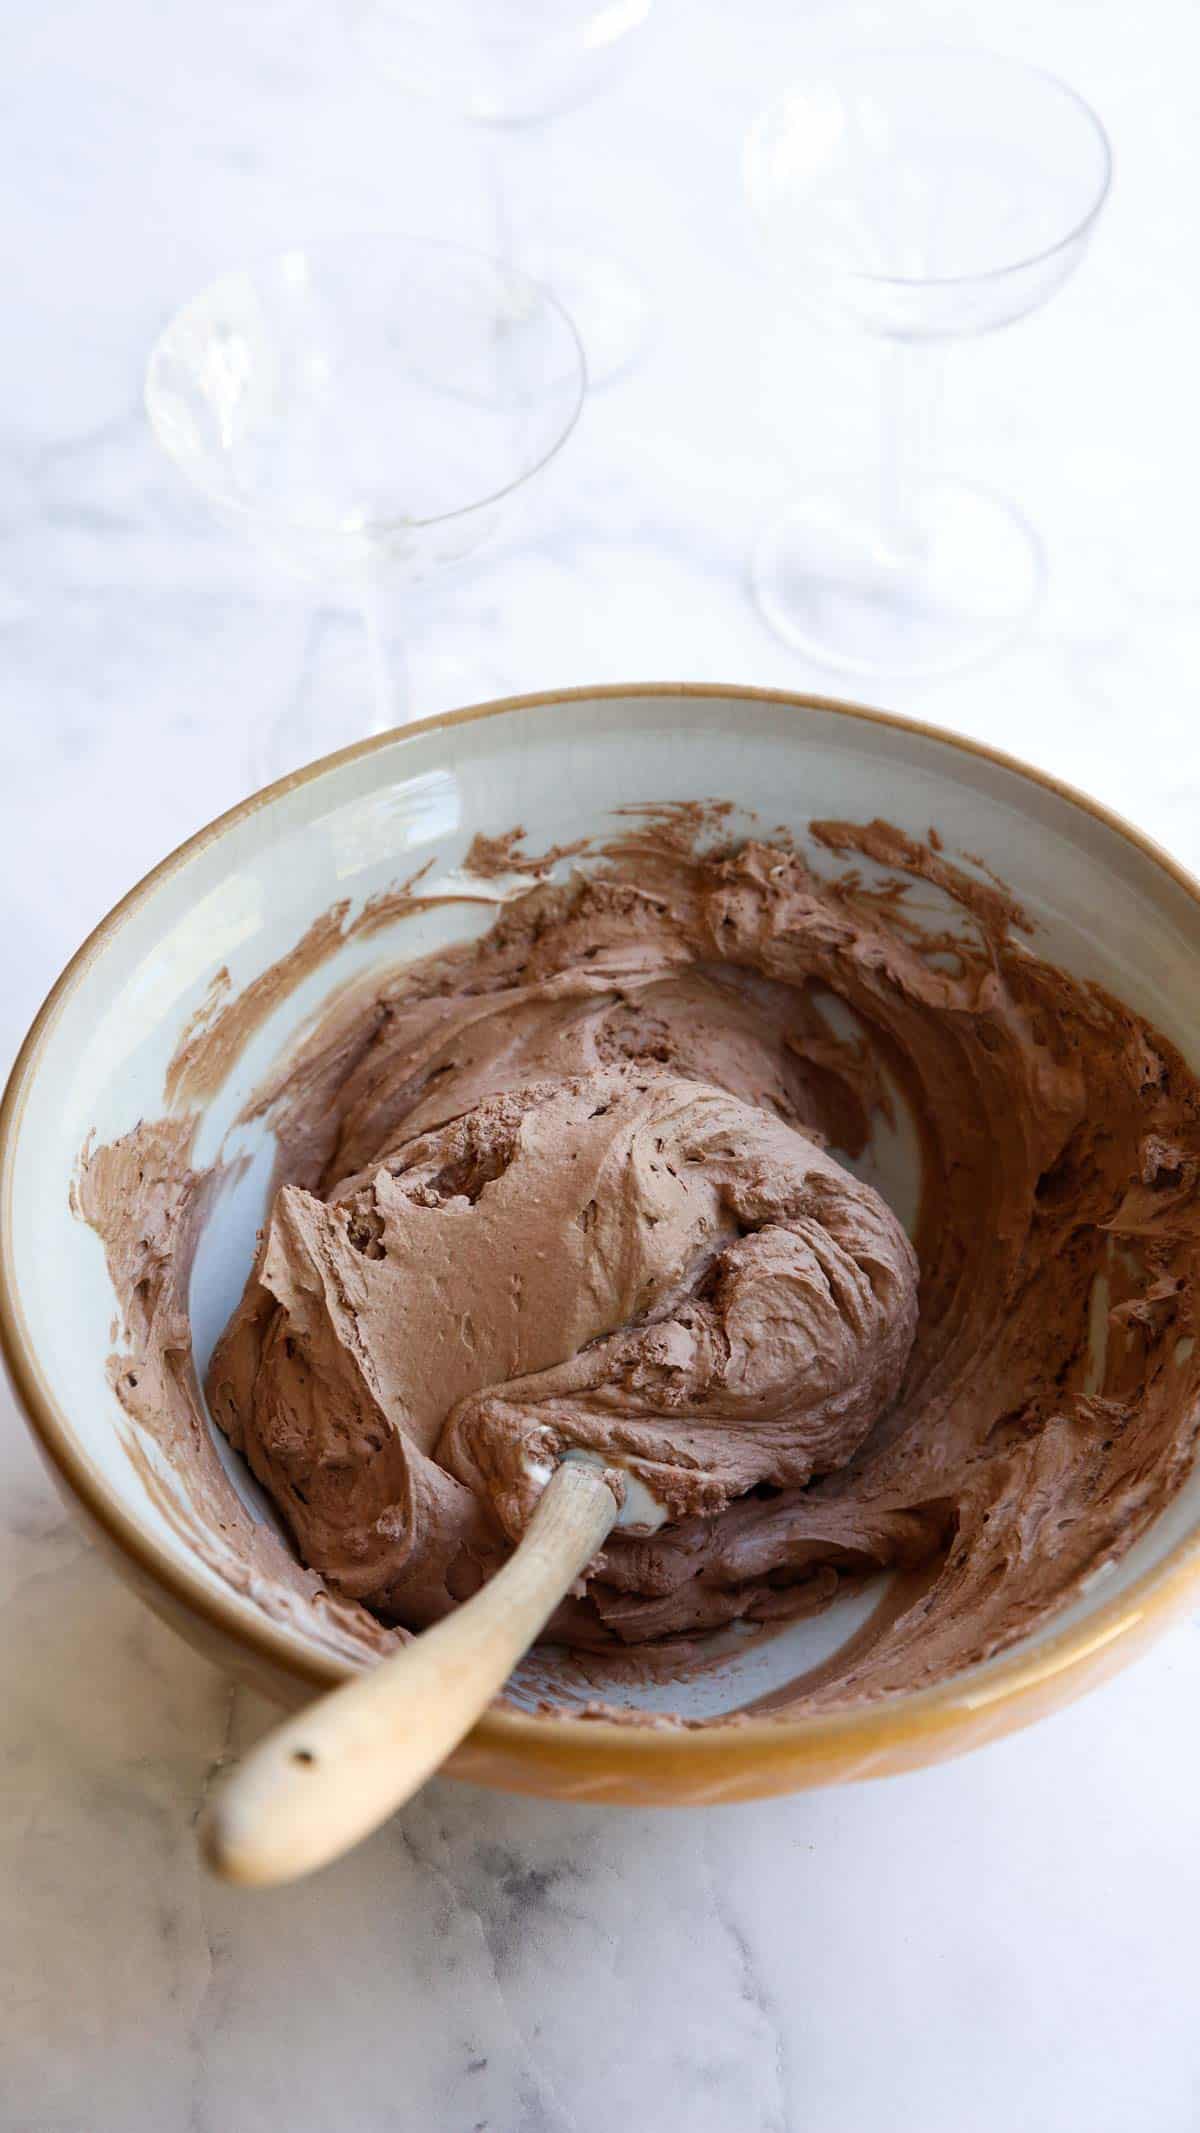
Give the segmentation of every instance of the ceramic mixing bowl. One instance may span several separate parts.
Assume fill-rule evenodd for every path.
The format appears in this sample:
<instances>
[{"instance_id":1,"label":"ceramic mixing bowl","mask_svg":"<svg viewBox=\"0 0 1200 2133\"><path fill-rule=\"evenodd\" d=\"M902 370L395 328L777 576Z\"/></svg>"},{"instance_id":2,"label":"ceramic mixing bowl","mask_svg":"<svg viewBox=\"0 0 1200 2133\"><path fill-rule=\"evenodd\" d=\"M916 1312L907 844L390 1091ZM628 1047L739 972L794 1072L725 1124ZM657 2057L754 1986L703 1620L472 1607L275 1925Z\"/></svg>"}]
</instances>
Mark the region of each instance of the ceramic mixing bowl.
<instances>
[{"instance_id":1,"label":"ceramic mixing bowl","mask_svg":"<svg viewBox=\"0 0 1200 2133\"><path fill-rule=\"evenodd\" d=\"M288 1703L342 1678L354 1661L332 1650L316 1622L280 1620L201 1559L170 1512L175 1477L130 1456L130 1427L105 1376L115 1302L99 1240L70 1210L70 1183L87 1135L106 1140L163 1111L167 1062L223 965L239 991L292 948L311 922L343 898L354 907L430 862L425 884L451 894L471 837L524 825L533 850L603 830L628 803L717 796L802 840L812 818L887 818L920 837L934 824L950 848L968 851L1010 884L1038 924L1038 951L1078 976L1099 980L1150 1019L1200 1068L1200 888L1144 838L1090 802L1000 755L902 720L829 701L736 689L662 686L574 691L492 705L425 722L323 761L248 800L166 859L100 925L59 979L21 1050L0 1113L0 1335L20 1401L51 1469L75 1509L145 1599L215 1661ZM697 1720L685 1729L578 1716L568 1668L547 1712L528 1683L482 1719L449 1767L477 1783L598 1800L674 1803L746 1797L909 1768L992 1738L1061 1702L1130 1656L1200 1574L1200 1473L1196 1473L1134 1547L1059 1615L1008 1652L937 1686L843 1713L708 1723L823 1659L861 1620L861 1598L764 1640L729 1639L690 1683L661 1681L623 1691L634 1703ZM453 900L355 935L272 1009L204 1103L195 1158L213 1159L266 1068L335 987L368 967L419 955L488 923L487 907ZM237 1129L247 1168L210 1214L192 1272L191 1318L200 1369L244 1282L265 1203L273 1144L262 1126ZM881 1157L880 1182L898 1202L911 1190L902 1149Z\"/></svg>"}]
</instances>

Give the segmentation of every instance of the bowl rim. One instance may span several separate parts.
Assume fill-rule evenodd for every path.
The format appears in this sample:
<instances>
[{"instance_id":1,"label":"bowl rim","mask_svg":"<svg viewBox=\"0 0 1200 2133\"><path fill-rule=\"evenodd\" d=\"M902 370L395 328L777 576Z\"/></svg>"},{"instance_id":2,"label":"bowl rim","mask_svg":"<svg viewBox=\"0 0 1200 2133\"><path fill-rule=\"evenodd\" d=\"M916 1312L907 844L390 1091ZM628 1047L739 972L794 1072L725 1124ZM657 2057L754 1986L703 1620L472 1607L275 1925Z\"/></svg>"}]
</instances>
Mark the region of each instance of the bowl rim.
<instances>
[{"instance_id":1,"label":"bowl rim","mask_svg":"<svg viewBox=\"0 0 1200 2133\"><path fill-rule=\"evenodd\" d=\"M367 738L291 773L225 811L159 861L101 919L55 980L20 1047L0 1103L0 1349L26 1420L55 1477L83 1509L143 1589L146 1582L260 1666L281 1670L298 1691L322 1691L356 1671L332 1654L300 1654L288 1634L266 1617L247 1619L233 1594L217 1591L141 1527L107 1487L76 1440L70 1419L47 1385L21 1305L12 1238L16 1150L28 1094L61 1011L78 984L129 916L164 881L269 802L406 737L550 705L605 700L728 699L831 714L933 741L1016 775L1064 801L1117 835L1177 883L1200 910L1200 882L1156 842L1098 801L1006 752L930 723L821 694L710 682L630 682L530 692L432 716ZM1117 1664L1177 1612L1200 1581L1200 1521L1163 1559L1083 1621L933 1684L839 1712L676 1724L521 1712L492 1706L480 1718L466 1743L478 1755L563 1771L600 1763L635 1784L668 1780L684 1765L733 1780L751 1762L767 1780L772 1769L837 1777L907 1751L912 1762L934 1758L938 1736L955 1736L983 1713L1004 1715L990 1734L1037 1714L1052 1683L1063 1700L1085 1687L1106 1647Z\"/></svg>"}]
</instances>

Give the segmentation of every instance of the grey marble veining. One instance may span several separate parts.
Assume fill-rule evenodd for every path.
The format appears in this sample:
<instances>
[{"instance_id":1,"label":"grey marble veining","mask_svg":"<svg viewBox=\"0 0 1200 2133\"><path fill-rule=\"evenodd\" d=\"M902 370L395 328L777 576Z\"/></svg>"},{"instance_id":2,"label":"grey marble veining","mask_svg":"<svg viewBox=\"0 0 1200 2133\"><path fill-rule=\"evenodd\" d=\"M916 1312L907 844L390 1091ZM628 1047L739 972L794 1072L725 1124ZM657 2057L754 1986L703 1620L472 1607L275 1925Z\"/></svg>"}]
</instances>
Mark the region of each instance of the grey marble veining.
<instances>
[{"instance_id":1,"label":"grey marble veining","mask_svg":"<svg viewBox=\"0 0 1200 2133\"><path fill-rule=\"evenodd\" d=\"M175 1641L104 1568L62 1513L0 1389L0 2133L677 2133L1130 2133L1191 2133L1200 2121L1200 2058L1191 1984L1200 1878L1200 1633L1185 1620L1131 1673L1043 1726L973 1757L900 1781L700 1814L567 1808L437 1784L360 1853L307 1886L251 1897L210 1884L196 1866L193 1824L208 1785L269 1714ZM1122 808L1193 865L1200 861L1195 517L1200 305L1194 262L1200 155L1192 109L1200 29L1186 0L1134 19L1114 1L907 0L898 8L663 0L635 68L607 100L566 120L549 141L559 216L626 252L656 288L659 333L643 369L589 405L577 436L496 550L433 591L414 627L477 663L473 695L591 680L702 678L837 687L765 634L745 592L745 550L760 520L807 475L869 456L874 424L870 352L817 341L764 276L737 192L739 139L757 104L820 43L850 33L978 40L1058 67L1098 103L1114 134L1118 179L1090 261L1043 315L953 354L947 378L946 461L1021 498L1050 552L1050 592L1027 635L994 664L943 686L871 694L1026 755ZM139 406L143 354L171 306L228 259L302 233L396 225L487 242L491 213L478 146L363 73L331 7L67 3L7 25L9 108L0 137L7 298L0 358L0 629L6 692L0 731L0 1057L6 1062L48 982L90 925L145 867L243 791L248 728L336 697L354 717L368 680L355 620L280 582L205 517L152 447ZM442 707L432 665L420 709Z\"/></svg>"}]
</instances>

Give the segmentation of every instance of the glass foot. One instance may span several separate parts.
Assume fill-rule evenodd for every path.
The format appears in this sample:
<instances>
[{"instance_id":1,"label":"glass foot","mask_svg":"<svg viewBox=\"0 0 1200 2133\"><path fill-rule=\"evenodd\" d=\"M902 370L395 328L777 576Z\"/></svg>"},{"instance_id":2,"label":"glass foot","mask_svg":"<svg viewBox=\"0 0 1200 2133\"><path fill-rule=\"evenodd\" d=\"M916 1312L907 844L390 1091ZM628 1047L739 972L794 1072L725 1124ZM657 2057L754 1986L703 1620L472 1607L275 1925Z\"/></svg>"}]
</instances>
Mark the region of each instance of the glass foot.
<instances>
[{"instance_id":1,"label":"glass foot","mask_svg":"<svg viewBox=\"0 0 1200 2133\"><path fill-rule=\"evenodd\" d=\"M571 248L540 246L521 251L520 264L524 272L544 286L560 303L576 327L584 350L589 389L602 388L632 368L645 352L650 337L651 308L644 290L629 270L617 260Z\"/></svg>"},{"instance_id":2,"label":"glass foot","mask_svg":"<svg viewBox=\"0 0 1200 2133\"><path fill-rule=\"evenodd\" d=\"M964 481L938 477L918 484L906 499L909 518L904 545L890 546L878 525L878 490L864 480L824 481L807 491L804 502L766 530L752 558L751 583L762 614L775 633L827 666L849 671L928 676L968 666L998 649L1033 612L1042 591L1044 571L1041 543L1016 507Z\"/></svg>"}]
</instances>

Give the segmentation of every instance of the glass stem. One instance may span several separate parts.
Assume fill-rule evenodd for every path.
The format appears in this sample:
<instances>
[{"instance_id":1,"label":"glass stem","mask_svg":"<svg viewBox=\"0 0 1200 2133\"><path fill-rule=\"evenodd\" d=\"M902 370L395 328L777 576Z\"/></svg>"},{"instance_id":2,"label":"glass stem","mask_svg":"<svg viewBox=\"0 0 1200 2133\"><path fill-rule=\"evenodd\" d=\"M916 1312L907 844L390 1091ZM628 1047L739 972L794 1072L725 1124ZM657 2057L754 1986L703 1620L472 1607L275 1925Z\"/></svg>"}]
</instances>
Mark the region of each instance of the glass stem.
<instances>
[{"instance_id":1,"label":"glass stem","mask_svg":"<svg viewBox=\"0 0 1200 2133\"><path fill-rule=\"evenodd\" d=\"M361 605L366 632L374 702L370 731L378 734L403 724L416 715L410 693L407 651L407 606L401 597L401 585L397 571L379 567L364 578L361 589Z\"/></svg>"},{"instance_id":2,"label":"glass stem","mask_svg":"<svg viewBox=\"0 0 1200 2133\"><path fill-rule=\"evenodd\" d=\"M541 205L548 174L547 137L550 120L539 119L488 129L484 147L486 175L492 206L496 256L509 266L528 270L529 259L544 239Z\"/></svg>"},{"instance_id":3,"label":"glass stem","mask_svg":"<svg viewBox=\"0 0 1200 2133\"><path fill-rule=\"evenodd\" d=\"M515 263L516 249L513 197L508 162L509 141L506 137L507 129L488 128L484 134L483 155L487 192L490 203L493 228L493 246L496 257L510 267Z\"/></svg>"},{"instance_id":4,"label":"glass stem","mask_svg":"<svg viewBox=\"0 0 1200 2133\"><path fill-rule=\"evenodd\" d=\"M882 352L879 514L881 544L885 552L909 558L919 555L925 545L917 499L918 486L931 475L935 461L935 439L942 394L944 357L941 345L932 341L885 341Z\"/></svg>"}]
</instances>

